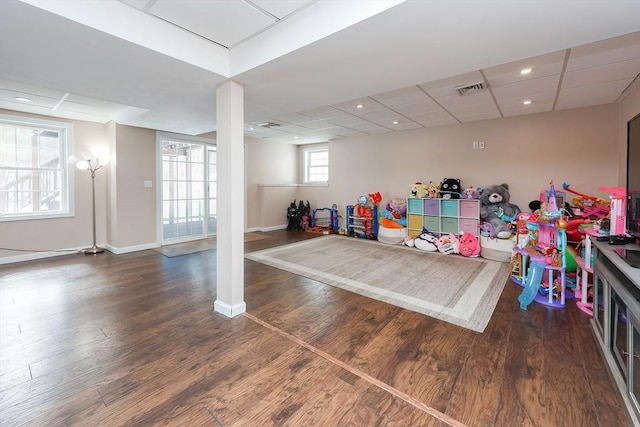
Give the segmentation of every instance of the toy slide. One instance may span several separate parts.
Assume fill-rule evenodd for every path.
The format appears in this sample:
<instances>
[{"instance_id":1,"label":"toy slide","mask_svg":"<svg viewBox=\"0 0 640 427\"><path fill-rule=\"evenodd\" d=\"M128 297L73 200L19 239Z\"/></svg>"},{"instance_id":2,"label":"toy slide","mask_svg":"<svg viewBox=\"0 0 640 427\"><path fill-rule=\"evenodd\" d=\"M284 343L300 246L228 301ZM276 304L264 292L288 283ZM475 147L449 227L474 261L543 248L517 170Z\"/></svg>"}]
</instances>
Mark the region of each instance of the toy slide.
<instances>
[{"instance_id":1,"label":"toy slide","mask_svg":"<svg viewBox=\"0 0 640 427\"><path fill-rule=\"evenodd\" d=\"M521 310L526 310L528 306L535 298L541 285L545 266L543 262L533 261L530 265L527 281L521 294L518 298Z\"/></svg>"}]
</instances>

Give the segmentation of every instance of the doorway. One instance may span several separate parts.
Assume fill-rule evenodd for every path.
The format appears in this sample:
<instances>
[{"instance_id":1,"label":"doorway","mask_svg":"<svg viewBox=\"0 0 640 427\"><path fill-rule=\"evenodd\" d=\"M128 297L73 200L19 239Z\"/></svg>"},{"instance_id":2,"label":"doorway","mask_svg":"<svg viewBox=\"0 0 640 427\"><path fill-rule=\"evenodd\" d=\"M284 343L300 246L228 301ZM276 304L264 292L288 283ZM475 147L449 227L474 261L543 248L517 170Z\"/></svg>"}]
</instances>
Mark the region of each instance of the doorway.
<instances>
[{"instance_id":1,"label":"doorway","mask_svg":"<svg viewBox=\"0 0 640 427\"><path fill-rule=\"evenodd\" d=\"M216 234L217 230L216 211L216 188L217 174L215 141L211 141L200 138L159 134L158 142L161 159L160 163L161 189L159 201L161 216L159 231L160 240L163 244L200 239Z\"/></svg>"}]
</instances>

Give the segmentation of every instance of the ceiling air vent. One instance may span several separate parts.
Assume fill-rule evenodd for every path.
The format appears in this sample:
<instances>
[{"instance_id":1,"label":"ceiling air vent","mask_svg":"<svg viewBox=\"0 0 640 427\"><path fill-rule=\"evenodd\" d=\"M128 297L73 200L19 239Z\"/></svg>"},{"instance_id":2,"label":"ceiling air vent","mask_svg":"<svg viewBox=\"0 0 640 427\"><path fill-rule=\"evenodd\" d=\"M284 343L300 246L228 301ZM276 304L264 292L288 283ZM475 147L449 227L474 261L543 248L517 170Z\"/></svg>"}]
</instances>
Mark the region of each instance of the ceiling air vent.
<instances>
[{"instance_id":1,"label":"ceiling air vent","mask_svg":"<svg viewBox=\"0 0 640 427\"><path fill-rule=\"evenodd\" d=\"M484 82L475 82L477 83L466 84L454 87L454 88L458 93L460 96L468 94L481 92L485 90L486 88L484 84Z\"/></svg>"},{"instance_id":2,"label":"ceiling air vent","mask_svg":"<svg viewBox=\"0 0 640 427\"><path fill-rule=\"evenodd\" d=\"M260 127L269 128L273 128L278 127L281 125L276 123L270 122L264 122L257 125Z\"/></svg>"}]
</instances>

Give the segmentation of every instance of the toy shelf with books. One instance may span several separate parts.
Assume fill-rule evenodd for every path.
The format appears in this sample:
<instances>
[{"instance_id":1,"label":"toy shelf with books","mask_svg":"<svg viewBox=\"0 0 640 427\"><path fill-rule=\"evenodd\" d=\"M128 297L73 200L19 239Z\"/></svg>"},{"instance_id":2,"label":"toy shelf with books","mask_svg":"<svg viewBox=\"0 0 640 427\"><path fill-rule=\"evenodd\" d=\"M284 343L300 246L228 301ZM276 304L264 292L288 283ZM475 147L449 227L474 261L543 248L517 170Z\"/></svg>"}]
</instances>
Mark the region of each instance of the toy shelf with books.
<instances>
[{"instance_id":1,"label":"toy shelf with books","mask_svg":"<svg viewBox=\"0 0 640 427\"><path fill-rule=\"evenodd\" d=\"M407 198L407 223L408 235L415 238L422 233L423 228L437 235L442 234L467 232L479 238L480 212L481 203L479 199L451 199L429 198Z\"/></svg>"}]
</instances>

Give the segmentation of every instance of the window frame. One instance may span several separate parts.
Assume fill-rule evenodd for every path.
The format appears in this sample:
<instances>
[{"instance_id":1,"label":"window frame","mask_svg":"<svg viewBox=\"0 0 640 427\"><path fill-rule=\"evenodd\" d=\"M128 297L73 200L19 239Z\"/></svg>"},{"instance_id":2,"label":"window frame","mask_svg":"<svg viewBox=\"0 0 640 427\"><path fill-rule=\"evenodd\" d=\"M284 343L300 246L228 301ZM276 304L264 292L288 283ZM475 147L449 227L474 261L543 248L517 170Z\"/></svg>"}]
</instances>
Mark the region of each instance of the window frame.
<instances>
[{"instance_id":1,"label":"window frame","mask_svg":"<svg viewBox=\"0 0 640 427\"><path fill-rule=\"evenodd\" d=\"M23 116L19 116L0 113L0 124L4 124L25 127L43 128L46 130L54 130L58 132L61 140L59 149L60 167L59 166L61 180L60 185L60 209L53 211L34 211L22 213L0 213L0 222L61 218L74 216L74 168L68 164L68 159L73 150L73 124L66 122L55 121ZM8 170L19 170L22 168L14 167L0 166L1 169Z\"/></svg>"},{"instance_id":2,"label":"window frame","mask_svg":"<svg viewBox=\"0 0 640 427\"><path fill-rule=\"evenodd\" d=\"M304 168L304 184L328 184L329 180L329 150L328 146L316 146L312 148L307 148L303 150ZM311 156L316 153L326 153L326 159L327 157L326 165L327 171L326 176L326 180L310 180L310 169L317 166L310 166Z\"/></svg>"}]
</instances>

